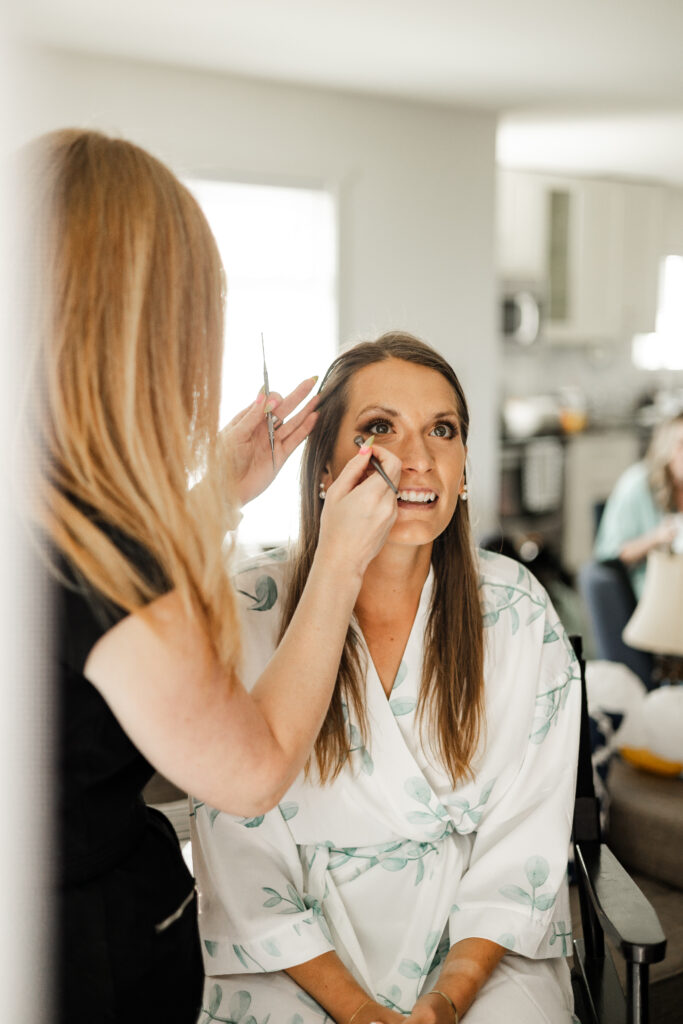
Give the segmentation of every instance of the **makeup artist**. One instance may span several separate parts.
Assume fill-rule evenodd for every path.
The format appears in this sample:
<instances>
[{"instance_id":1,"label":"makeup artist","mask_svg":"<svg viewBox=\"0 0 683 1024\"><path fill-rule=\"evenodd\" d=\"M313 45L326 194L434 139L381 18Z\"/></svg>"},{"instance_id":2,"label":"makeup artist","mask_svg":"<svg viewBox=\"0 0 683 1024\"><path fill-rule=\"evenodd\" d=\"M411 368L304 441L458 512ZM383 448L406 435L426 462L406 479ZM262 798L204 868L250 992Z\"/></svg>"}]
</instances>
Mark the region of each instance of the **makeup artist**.
<instances>
[{"instance_id":1,"label":"makeup artist","mask_svg":"<svg viewBox=\"0 0 683 1024\"><path fill-rule=\"evenodd\" d=\"M351 615L366 567L381 547L396 517L396 497L378 473L367 473L370 449L362 448L330 488L307 583L289 628L249 694L240 682L240 641L236 603L224 556L225 535L236 524L237 508L261 491L316 422L315 399L290 416L314 384L307 380L285 398L260 396L217 436L223 332L223 271L211 232L195 200L164 166L138 147L90 131L67 130L42 137L27 152L28 195L26 327L31 348L25 437L30 517L54 591L56 684L60 716L58 746L58 1019L65 1024L193 1023L199 1007L203 975L197 930L194 888L171 827L163 816L146 808L139 794L156 768L182 788L224 811L252 817L274 806L303 767L326 713ZM397 482L401 463L387 451L377 453L389 477ZM273 466L264 412L278 415Z\"/></svg>"}]
</instances>

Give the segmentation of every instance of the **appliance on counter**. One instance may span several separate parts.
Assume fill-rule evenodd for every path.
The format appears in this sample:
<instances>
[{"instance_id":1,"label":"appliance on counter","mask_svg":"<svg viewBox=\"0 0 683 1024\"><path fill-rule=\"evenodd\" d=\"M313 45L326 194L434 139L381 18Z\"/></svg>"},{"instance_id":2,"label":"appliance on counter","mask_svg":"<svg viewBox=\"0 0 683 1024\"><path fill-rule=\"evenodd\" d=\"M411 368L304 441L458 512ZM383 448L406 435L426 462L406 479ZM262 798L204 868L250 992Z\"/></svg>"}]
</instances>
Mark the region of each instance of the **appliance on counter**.
<instances>
[{"instance_id":1,"label":"appliance on counter","mask_svg":"<svg viewBox=\"0 0 683 1024\"><path fill-rule=\"evenodd\" d=\"M558 438L546 436L528 439L523 443L508 445L503 448L501 460L501 482L500 513L503 518L559 514L563 500L564 462L565 455L563 442Z\"/></svg>"},{"instance_id":2,"label":"appliance on counter","mask_svg":"<svg viewBox=\"0 0 683 1024\"><path fill-rule=\"evenodd\" d=\"M542 322L542 301L538 288L531 284L519 285L508 282L503 284L501 299L501 332L504 339L521 346L531 346L539 338Z\"/></svg>"}]
</instances>

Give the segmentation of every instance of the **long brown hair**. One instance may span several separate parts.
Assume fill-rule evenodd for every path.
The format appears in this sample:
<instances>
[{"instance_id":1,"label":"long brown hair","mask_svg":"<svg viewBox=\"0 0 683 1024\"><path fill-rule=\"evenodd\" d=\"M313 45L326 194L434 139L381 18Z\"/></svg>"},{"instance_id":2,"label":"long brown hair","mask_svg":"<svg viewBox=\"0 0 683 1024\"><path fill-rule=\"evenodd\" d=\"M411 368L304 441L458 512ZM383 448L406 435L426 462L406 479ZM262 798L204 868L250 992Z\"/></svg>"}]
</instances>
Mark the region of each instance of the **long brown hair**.
<instances>
[{"instance_id":1,"label":"long brown hair","mask_svg":"<svg viewBox=\"0 0 683 1024\"><path fill-rule=\"evenodd\" d=\"M430 743L455 785L458 779L471 776L471 764L480 735L483 710L483 625L467 504L459 500L451 521L432 546L434 584L424 643L425 652L417 713L419 722L429 735ZM355 373L367 365L393 358L431 368L446 378L454 392L463 444L468 443L469 415L466 400L457 376L441 354L408 333L390 332L373 342L362 342L338 356L322 381L318 421L305 446L301 474L301 522L299 543L294 556L283 613L282 635L291 619L306 582L318 540L322 505L318 492L325 465L331 460L339 425L346 410L350 383ZM352 707L363 738L367 739L368 726L364 699L362 650L357 632L349 626L332 701L313 750L322 782L336 778L349 757L349 739L343 706Z\"/></svg>"},{"instance_id":2,"label":"long brown hair","mask_svg":"<svg viewBox=\"0 0 683 1024\"><path fill-rule=\"evenodd\" d=\"M226 524L231 515L229 473L218 461L216 452L223 339L224 274L213 236L194 198L163 164L135 145L91 131L63 130L37 139L24 155L27 190L27 260L26 330L31 351L24 429L33 470L29 483L30 515L64 556L73 571L108 600L131 612L170 586L178 590L188 613L200 620L222 664L231 665L239 649L235 602L221 553ZM112 529L147 552L159 570L151 579L112 537ZM200 503L189 487L193 475L207 471Z\"/></svg>"}]
</instances>

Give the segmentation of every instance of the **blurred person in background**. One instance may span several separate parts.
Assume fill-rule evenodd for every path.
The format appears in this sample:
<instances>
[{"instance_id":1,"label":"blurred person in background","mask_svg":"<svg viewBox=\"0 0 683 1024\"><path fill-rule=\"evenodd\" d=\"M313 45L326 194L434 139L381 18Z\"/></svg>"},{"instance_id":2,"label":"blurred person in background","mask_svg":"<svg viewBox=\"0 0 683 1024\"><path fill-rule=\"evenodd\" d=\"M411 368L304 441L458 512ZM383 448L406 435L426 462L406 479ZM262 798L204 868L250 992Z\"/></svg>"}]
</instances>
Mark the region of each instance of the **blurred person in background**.
<instances>
[{"instance_id":1,"label":"blurred person in background","mask_svg":"<svg viewBox=\"0 0 683 1024\"><path fill-rule=\"evenodd\" d=\"M627 469L618 480L606 504L600 521L594 548L594 557L600 561L619 559L626 568L637 599L641 597L644 584L647 554L654 548L669 546L683 540L683 412L662 424L655 430L645 458Z\"/></svg>"}]
</instances>

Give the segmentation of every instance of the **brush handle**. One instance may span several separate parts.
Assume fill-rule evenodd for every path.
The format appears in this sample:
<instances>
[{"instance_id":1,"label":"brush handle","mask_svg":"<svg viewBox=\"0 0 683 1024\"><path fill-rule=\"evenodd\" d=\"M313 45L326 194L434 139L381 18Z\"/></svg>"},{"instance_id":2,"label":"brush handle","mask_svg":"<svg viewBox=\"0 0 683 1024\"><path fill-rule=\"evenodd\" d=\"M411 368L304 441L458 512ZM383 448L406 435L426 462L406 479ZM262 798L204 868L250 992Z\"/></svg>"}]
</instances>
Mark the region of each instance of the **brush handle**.
<instances>
[{"instance_id":1,"label":"brush handle","mask_svg":"<svg viewBox=\"0 0 683 1024\"><path fill-rule=\"evenodd\" d=\"M394 483L387 475L378 459L373 455L371 455L370 464L379 474L394 493L398 496L398 490ZM360 448L365 443L365 439L361 435L357 435L354 439L354 443Z\"/></svg>"}]
</instances>

